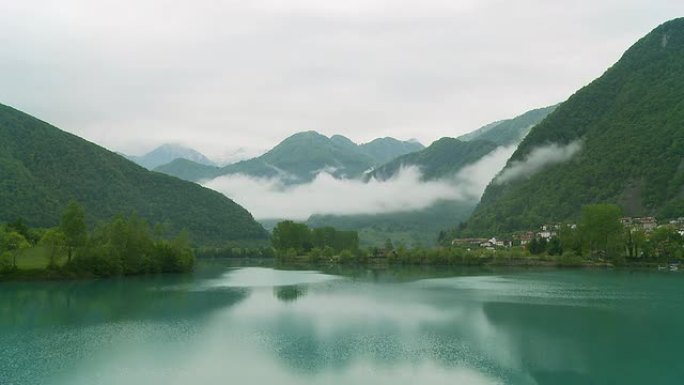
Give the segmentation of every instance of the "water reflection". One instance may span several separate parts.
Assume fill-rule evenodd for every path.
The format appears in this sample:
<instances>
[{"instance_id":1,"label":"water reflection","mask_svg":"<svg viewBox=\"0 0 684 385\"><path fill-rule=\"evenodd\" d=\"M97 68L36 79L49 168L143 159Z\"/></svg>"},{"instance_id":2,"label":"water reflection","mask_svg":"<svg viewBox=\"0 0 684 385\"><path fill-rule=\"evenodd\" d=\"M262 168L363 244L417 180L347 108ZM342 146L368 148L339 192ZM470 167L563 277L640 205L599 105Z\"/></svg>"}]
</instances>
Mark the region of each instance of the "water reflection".
<instances>
[{"instance_id":1,"label":"water reflection","mask_svg":"<svg viewBox=\"0 0 684 385\"><path fill-rule=\"evenodd\" d=\"M680 326L684 320L683 281L657 275L610 272L554 271L479 271L346 269L343 277L311 271L287 271L259 268L239 268L202 277L156 281L134 280L121 284L55 284L55 293L36 283L2 292L0 324L21 334L16 339L0 331L2 357L20 357L18 366L0 363L0 373L10 373L13 383L84 384L186 384L190 383L355 384L604 384L675 384L684 374L678 365L683 337ZM56 365L28 366L36 358L51 362L37 348L49 350ZM67 314L66 307L79 315L45 316L50 313ZM38 298L37 308L30 304L33 297ZM25 320L31 327L20 329ZM30 314L16 317L16 311Z\"/></svg>"},{"instance_id":2,"label":"water reflection","mask_svg":"<svg viewBox=\"0 0 684 385\"><path fill-rule=\"evenodd\" d=\"M273 293L276 298L282 302L294 302L305 295L306 295L307 291L306 286L294 285L288 286L281 286L273 288Z\"/></svg>"}]
</instances>

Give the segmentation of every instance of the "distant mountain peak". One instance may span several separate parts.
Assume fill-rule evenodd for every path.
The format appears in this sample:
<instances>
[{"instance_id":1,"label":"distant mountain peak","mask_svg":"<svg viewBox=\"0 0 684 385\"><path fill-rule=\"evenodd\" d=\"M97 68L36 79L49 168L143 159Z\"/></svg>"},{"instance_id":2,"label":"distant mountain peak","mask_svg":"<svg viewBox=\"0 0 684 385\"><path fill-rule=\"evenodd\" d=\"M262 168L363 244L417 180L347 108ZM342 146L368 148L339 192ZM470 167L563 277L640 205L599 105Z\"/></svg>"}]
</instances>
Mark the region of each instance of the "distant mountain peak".
<instances>
[{"instance_id":1,"label":"distant mountain peak","mask_svg":"<svg viewBox=\"0 0 684 385\"><path fill-rule=\"evenodd\" d=\"M141 156L125 156L130 160L135 162L142 166L151 170L163 165L167 164L177 159L184 159L192 161L196 163L211 166L215 166L215 163L199 152L193 149L178 143L166 143L157 147L148 153Z\"/></svg>"}]
</instances>

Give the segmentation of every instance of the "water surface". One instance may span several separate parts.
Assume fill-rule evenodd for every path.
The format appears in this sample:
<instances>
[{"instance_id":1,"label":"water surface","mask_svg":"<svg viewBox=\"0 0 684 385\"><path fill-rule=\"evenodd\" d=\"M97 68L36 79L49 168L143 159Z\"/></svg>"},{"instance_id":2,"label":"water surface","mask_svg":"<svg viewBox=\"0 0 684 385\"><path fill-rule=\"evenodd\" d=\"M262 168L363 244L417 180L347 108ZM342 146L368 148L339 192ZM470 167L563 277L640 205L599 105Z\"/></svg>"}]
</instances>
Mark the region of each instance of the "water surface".
<instances>
[{"instance_id":1,"label":"water surface","mask_svg":"<svg viewBox=\"0 0 684 385\"><path fill-rule=\"evenodd\" d=\"M684 274L662 272L567 270L530 271L520 270L386 270L352 269L325 272L278 270L258 267L236 268L210 265L189 276L169 276L76 282L0 283L0 384L133 384L455 384L680 384L684 375Z\"/></svg>"}]
</instances>

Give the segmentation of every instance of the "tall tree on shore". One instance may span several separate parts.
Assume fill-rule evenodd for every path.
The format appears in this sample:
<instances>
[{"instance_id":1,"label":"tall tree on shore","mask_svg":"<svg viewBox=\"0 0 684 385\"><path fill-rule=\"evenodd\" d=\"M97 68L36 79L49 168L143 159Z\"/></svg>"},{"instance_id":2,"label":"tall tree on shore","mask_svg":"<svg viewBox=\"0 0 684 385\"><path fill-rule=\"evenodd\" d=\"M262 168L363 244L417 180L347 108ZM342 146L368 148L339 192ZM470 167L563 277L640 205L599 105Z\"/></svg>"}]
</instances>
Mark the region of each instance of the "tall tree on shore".
<instances>
[{"instance_id":1,"label":"tall tree on shore","mask_svg":"<svg viewBox=\"0 0 684 385\"><path fill-rule=\"evenodd\" d=\"M15 231L10 231L5 238L5 247L8 251L12 253L12 268L17 270L17 257L21 252L21 251L30 247L29 243L23 235Z\"/></svg>"},{"instance_id":2,"label":"tall tree on shore","mask_svg":"<svg viewBox=\"0 0 684 385\"><path fill-rule=\"evenodd\" d=\"M583 206L580 228L582 239L584 244L589 250L591 255L598 255L615 256L621 252L623 243L621 241L624 232L624 228L620 220L622 213L620 206L612 204L595 204Z\"/></svg>"},{"instance_id":3,"label":"tall tree on shore","mask_svg":"<svg viewBox=\"0 0 684 385\"><path fill-rule=\"evenodd\" d=\"M72 201L64 212L61 219L60 228L61 232L64 234L67 251L67 261L71 263L73 252L75 249L84 245L87 237L87 231L85 221L85 214L83 208L77 202Z\"/></svg>"},{"instance_id":4,"label":"tall tree on shore","mask_svg":"<svg viewBox=\"0 0 684 385\"><path fill-rule=\"evenodd\" d=\"M39 244L45 247L46 249L49 261L48 266L49 268L53 268L57 267L57 258L66 245L66 239L62 231L56 228L46 230Z\"/></svg>"}]
</instances>

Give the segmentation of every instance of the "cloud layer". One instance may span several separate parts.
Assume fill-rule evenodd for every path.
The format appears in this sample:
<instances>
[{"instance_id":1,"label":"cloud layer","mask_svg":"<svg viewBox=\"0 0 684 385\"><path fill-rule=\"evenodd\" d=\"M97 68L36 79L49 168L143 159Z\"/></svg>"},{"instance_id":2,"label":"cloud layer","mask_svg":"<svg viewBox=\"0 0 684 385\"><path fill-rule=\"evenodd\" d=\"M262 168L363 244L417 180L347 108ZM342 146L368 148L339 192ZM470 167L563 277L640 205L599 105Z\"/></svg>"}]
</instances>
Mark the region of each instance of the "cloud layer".
<instances>
[{"instance_id":1,"label":"cloud layer","mask_svg":"<svg viewBox=\"0 0 684 385\"><path fill-rule=\"evenodd\" d=\"M398 175L386 181L371 180L368 184L358 180L346 180L336 179L326 173L320 173L311 183L293 186L286 186L278 179L255 178L244 175L230 175L220 177L206 183L205 186L221 192L246 208L258 219L275 218L284 218L304 220L313 214L372 214L416 210L425 208L439 200L475 200L479 198L489 182L504 165L514 149L502 147L485 156L481 160L462 169L458 174L436 181L422 181L419 169L412 167L402 169Z\"/></svg>"},{"instance_id":2,"label":"cloud layer","mask_svg":"<svg viewBox=\"0 0 684 385\"><path fill-rule=\"evenodd\" d=\"M510 166L503 170L501 174L496 177L493 183L502 184L525 177L529 177L540 171L547 166L568 161L578 152L581 150L582 144L580 141L575 141L563 146L555 143L540 147L535 148L527 155L523 161L513 161Z\"/></svg>"},{"instance_id":3,"label":"cloud layer","mask_svg":"<svg viewBox=\"0 0 684 385\"><path fill-rule=\"evenodd\" d=\"M197 0L192 2L175 0L103 1L73 0L3 1L0 17L0 102L15 106L85 138L126 153L138 154L164 141L189 145L212 157L227 156L238 147L266 149L296 131L314 129L327 134L343 134L358 142L391 135L403 139L415 137L427 144L441 136L456 136L498 119L509 118L530 109L557 103L604 72L632 43L663 21L683 13L682 0L580 0L562 3L539 0L514 1L380 0L325 1L311 0Z\"/></svg>"}]
</instances>

